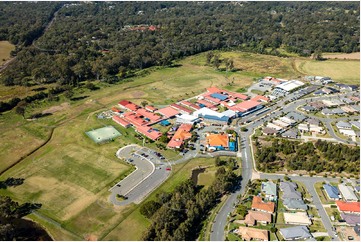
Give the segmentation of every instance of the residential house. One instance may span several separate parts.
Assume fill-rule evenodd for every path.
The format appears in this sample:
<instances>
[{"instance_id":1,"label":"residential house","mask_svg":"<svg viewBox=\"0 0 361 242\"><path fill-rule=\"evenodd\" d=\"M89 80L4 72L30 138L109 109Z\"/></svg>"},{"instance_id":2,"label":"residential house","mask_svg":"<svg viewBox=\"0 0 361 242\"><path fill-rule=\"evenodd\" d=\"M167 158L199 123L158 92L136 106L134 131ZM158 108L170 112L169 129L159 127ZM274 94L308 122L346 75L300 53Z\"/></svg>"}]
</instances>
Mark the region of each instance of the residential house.
<instances>
[{"instance_id":1,"label":"residential house","mask_svg":"<svg viewBox=\"0 0 361 242\"><path fill-rule=\"evenodd\" d=\"M247 241L254 240L259 240L268 241L269 239L269 233L267 230L252 228L240 226L238 229L238 236L239 234L242 238L242 239Z\"/></svg>"},{"instance_id":2,"label":"residential house","mask_svg":"<svg viewBox=\"0 0 361 242\"><path fill-rule=\"evenodd\" d=\"M298 191L296 191L297 186L295 183L291 182L280 182L280 188L283 193L282 198L283 199L289 198L290 199L297 199L301 200L302 198L302 196L300 192Z\"/></svg>"},{"instance_id":3,"label":"residential house","mask_svg":"<svg viewBox=\"0 0 361 242\"><path fill-rule=\"evenodd\" d=\"M298 133L296 129L290 129L281 134L282 137L296 139L298 138Z\"/></svg>"},{"instance_id":4,"label":"residential house","mask_svg":"<svg viewBox=\"0 0 361 242\"><path fill-rule=\"evenodd\" d=\"M285 116L297 122L298 122L302 121L306 119L306 116L303 115L294 111L292 111L290 112Z\"/></svg>"},{"instance_id":5,"label":"residential house","mask_svg":"<svg viewBox=\"0 0 361 242\"><path fill-rule=\"evenodd\" d=\"M257 222L259 222L263 224L267 224L272 222L272 214L264 212L258 211L254 211L250 210L246 216L245 219L245 224L247 224L249 226L253 226L257 224Z\"/></svg>"},{"instance_id":6,"label":"residential house","mask_svg":"<svg viewBox=\"0 0 361 242\"><path fill-rule=\"evenodd\" d=\"M308 216L306 212L302 212L290 213L286 212L285 214L284 212L284 218L285 224L289 224L304 225L311 225L312 223Z\"/></svg>"},{"instance_id":7,"label":"residential house","mask_svg":"<svg viewBox=\"0 0 361 242\"><path fill-rule=\"evenodd\" d=\"M360 129L360 120L356 121L350 121L350 124L355 127L359 129Z\"/></svg>"},{"instance_id":8,"label":"residential house","mask_svg":"<svg viewBox=\"0 0 361 242\"><path fill-rule=\"evenodd\" d=\"M278 131L284 130L283 129L283 128L275 124L270 122L271 123L268 123L266 127L274 129Z\"/></svg>"},{"instance_id":9,"label":"residential house","mask_svg":"<svg viewBox=\"0 0 361 242\"><path fill-rule=\"evenodd\" d=\"M306 105L302 107L301 110L308 112L311 112L319 110L318 109L312 106Z\"/></svg>"},{"instance_id":10,"label":"residential house","mask_svg":"<svg viewBox=\"0 0 361 242\"><path fill-rule=\"evenodd\" d=\"M355 131L351 129L352 130L348 129L339 129L339 132L344 135L347 136L352 137L356 137L356 133Z\"/></svg>"},{"instance_id":11,"label":"residential house","mask_svg":"<svg viewBox=\"0 0 361 242\"><path fill-rule=\"evenodd\" d=\"M285 198L283 201L283 205L289 210L304 210L304 211L308 209L308 207L304 202L303 200L295 199Z\"/></svg>"},{"instance_id":12,"label":"residential house","mask_svg":"<svg viewBox=\"0 0 361 242\"><path fill-rule=\"evenodd\" d=\"M340 212L349 213L361 214L360 213L360 202L352 202L336 201L336 203L337 207Z\"/></svg>"},{"instance_id":13,"label":"residential house","mask_svg":"<svg viewBox=\"0 0 361 242\"><path fill-rule=\"evenodd\" d=\"M342 219L345 220L348 225L353 226L354 226L360 223L360 214L353 214L341 212L340 214Z\"/></svg>"},{"instance_id":14,"label":"residential house","mask_svg":"<svg viewBox=\"0 0 361 242\"><path fill-rule=\"evenodd\" d=\"M282 236L283 236L284 240L305 240L311 238L312 238L312 236L307 226L293 226L295 227L281 228L279 231Z\"/></svg>"},{"instance_id":15,"label":"residential house","mask_svg":"<svg viewBox=\"0 0 361 242\"><path fill-rule=\"evenodd\" d=\"M339 129L351 129L352 127L350 123L344 121L340 121L336 123L336 127Z\"/></svg>"},{"instance_id":16,"label":"residential house","mask_svg":"<svg viewBox=\"0 0 361 242\"><path fill-rule=\"evenodd\" d=\"M261 187L261 192L265 194L266 201L267 200L272 201L276 201L277 199L277 185L271 181L266 181L268 182L262 182Z\"/></svg>"},{"instance_id":17,"label":"residential house","mask_svg":"<svg viewBox=\"0 0 361 242\"><path fill-rule=\"evenodd\" d=\"M252 202L251 208L254 210L259 211L270 213L272 214L274 211L275 207L275 203L271 202L264 202L261 197L257 196L254 196Z\"/></svg>"},{"instance_id":18,"label":"residential house","mask_svg":"<svg viewBox=\"0 0 361 242\"><path fill-rule=\"evenodd\" d=\"M333 114L336 115L340 115L345 114L345 111L340 108L334 108L336 109L332 109Z\"/></svg>"},{"instance_id":19,"label":"residential house","mask_svg":"<svg viewBox=\"0 0 361 242\"><path fill-rule=\"evenodd\" d=\"M343 184L339 184L338 187L342 196L345 201L358 201L358 199L354 192L352 187L351 186L347 186Z\"/></svg>"},{"instance_id":20,"label":"residential house","mask_svg":"<svg viewBox=\"0 0 361 242\"><path fill-rule=\"evenodd\" d=\"M224 133L220 133L222 134L208 134L206 137L206 141L208 150L212 151L219 150L224 150L229 148L229 138L228 134Z\"/></svg>"},{"instance_id":21,"label":"residential house","mask_svg":"<svg viewBox=\"0 0 361 242\"><path fill-rule=\"evenodd\" d=\"M278 133L278 132L277 130L273 128L265 127L262 131L263 135L274 135Z\"/></svg>"},{"instance_id":22,"label":"residential house","mask_svg":"<svg viewBox=\"0 0 361 242\"><path fill-rule=\"evenodd\" d=\"M171 139L167 145L168 148L180 148L184 141L191 138L192 134L190 132L192 128L193 124L188 124L184 123L183 125L182 123Z\"/></svg>"},{"instance_id":23,"label":"residential house","mask_svg":"<svg viewBox=\"0 0 361 242\"><path fill-rule=\"evenodd\" d=\"M334 200L339 200L340 198L339 191L337 187L335 186L333 186L329 184L324 184L326 185L323 185L324 190L325 190L327 195L329 199Z\"/></svg>"}]
</instances>

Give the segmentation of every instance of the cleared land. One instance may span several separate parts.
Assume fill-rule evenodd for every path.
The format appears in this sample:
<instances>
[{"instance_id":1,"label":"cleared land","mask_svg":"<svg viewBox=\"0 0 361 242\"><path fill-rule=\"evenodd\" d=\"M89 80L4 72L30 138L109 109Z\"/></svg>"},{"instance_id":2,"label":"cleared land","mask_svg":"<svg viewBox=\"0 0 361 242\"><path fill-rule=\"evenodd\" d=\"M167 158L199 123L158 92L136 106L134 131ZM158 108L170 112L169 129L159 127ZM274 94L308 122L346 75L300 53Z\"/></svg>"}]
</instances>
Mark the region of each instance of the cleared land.
<instances>
[{"instance_id":1,"label":"cleared land","mask_svg":"<svg viewBox=\"0 0 361 242\"><path fill-rule=\"evenodd\" d=\"M338 82L349 84L359 84L360 80L360 62L357 60L331 60L331 59L323 61L318 61L307 59L297 59L295 62L296 67L298 70L306 75L329 76L334 80Z\"/></svg>"},{"instance_id":2,"label":"cleared land","mask_svg":"<svg viewBox=\"0 0 361 242\"><path fill-rule=\"evenodd\" d=\"M353 53L325 53L322 55L324 58L331 59L345 59L360 60L360 52L357 52Z\"/></svg>"},{"instance_id":3,"label":"cleared land","mask_svg":"<svg viewBox=\"0 0 361 242\"><path fill-rule=\"evenodd\" d=\"M13 50L15 50L15 46L10 43L11 42L5 41L0 41L0 65L2 65L7 60L10 58L10 52Z\"/></svg>"}]
</instances>

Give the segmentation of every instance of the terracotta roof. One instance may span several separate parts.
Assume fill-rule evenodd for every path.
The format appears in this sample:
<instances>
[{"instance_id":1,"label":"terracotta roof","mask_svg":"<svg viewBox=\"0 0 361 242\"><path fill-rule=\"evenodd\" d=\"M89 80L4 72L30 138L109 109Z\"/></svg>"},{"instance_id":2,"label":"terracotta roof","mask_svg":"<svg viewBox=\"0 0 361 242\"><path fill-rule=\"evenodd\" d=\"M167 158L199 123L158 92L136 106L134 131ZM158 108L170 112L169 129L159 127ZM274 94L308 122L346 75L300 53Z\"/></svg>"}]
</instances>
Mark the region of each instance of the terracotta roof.
<instances>
[{"instance_id":1,"label":"terracotta roof","mask_svg":"<svg viewBox=\"0 0 361 242\"><path fill-rule=\"evenodd\" d=\"M238 104L229 108L230 109L234 111L238 111L243 112L247 111L259 105L260 105L260 103L256 101L248 100L249 101L245 101Z\"/></svg>"},{"instance_id":2,"label":"terracotta roof","mask_svg":"<svg viewBox=\"0 0 361 242\"><path fill-rule=\"evenodd\" d=\"M207 88L207 91L210 93L218 93L222 92L222 90L216 87L209 87L211 88Z\"/></svg>"},{"instance_id":3,"label":"terracotta roof","mask_svg":"<svg viewBox=\"0 0 361 242\"><path fill-rule=\"evenodd\" d=\"M134 111L138 109L139 108L140 108L139 106L127 100L123 100L119 102L119 106L120 105L132 111Z\"/></svg>"},{"instance_id":4,"label":"terracotta roof","mask_svg":"<svg viewBox=\"0 0 361 242\"><path fill-rule=\"evenodd\" d=\"M274 212L275 204L272 202L263 202L261 197L255 196L254 195L252 202L252 209L259 210L259 211L263 211L267 212L272 213Z\"/></svg>"},{"instance_id":5,"label":"terracotta roof","mask_svg":"<svg viewBox=\"0 0 361 242\"><path fill-rule=\"evenodd\" d=\"M266 97L261 95L258 95L249 100L254 101L260 102L258 101L264 102L268 102L269 100L270 99Z\"/></svg>"},{"instance_id":6,"label":"terracotta roof","mask_svg":"<svg viewBox=\"0 0 361 242\"><path fill-rule=\"evenodd\" d=\"M248 99L248 96L246 95L234 92L229 92L229 95L236 98L246 100Z\"/></svg>"},{"instance_id":7,"label":"terracotta roof","mask_svg":"<svg viewBox=\"0 0 361 242\"><path fill-rule=\"evenodd\" d=\"M180 126L167 145L168 147L173 148L179 148L185 140L191 138L192 134L190 132L193 126L192 124L182 124Z\"/></svg>"},{"instance_id":8,"label":"terracotta roof","mask_svg":"<svg viewBox=\"0 0 361 242\"><path fill-rule=\"evenodd\" d=\"M189 114L193 113L193 111L185 107L175 103L173 104L170 105L170 106L178 110L185 112Z\"/></svg>"},{"instance_id":9,"label":"terracotta roof","mask_svg":"<svg viewBox=\"0 0 361 242\"><path fill-rule=\"evenodd\" d=\"M182 105L192 108L196 110L202 109L197 105L188 101L185 100L181 102Z\"/></svg>"},{"instance_id":10,"label":"terracotta roof","mask_svg":"<svg viewBox=\"0 0 361 242\"><path fill-rule=\"evenodd\" d=\"M174 116L180 113L179 112L179 111L169 106L158 110L157 113L159 113L169 118Z\"/></svg>"},{"instance_id":11,"label":"terracotta roof","mask_svg":"<svg viewBox=\"0 0 361 242\"><path fill-rule=\"evenodd\" d=\"M161 132L156 131L153 129L147 126L136 126L136 130L140 133L144 135L153 140L155 140L159 138L159 137L163 135L162 134Z\"/></svg>"},{"instance_id":12,"label":"terracotta roof","mask_svg":"<svg viewBox=\"0 0 361 242\"><path fill-rule=\"evenodd\" d=\"M140 117L140 116L135 113L131 112L127 112L125 113L124 114L124 119L129 122L135 126L139 126L147 124L147 122L141 118Z\"/></svg>"},{"instance_id":13,"label":"terracotta roof","mask_svg":"<svg viewBox=\"0 0 361 242\"><path fill-rule=\"evenodd\" d=\"M205 100L197 100L197 103L202 104L207 107L210 108L215 106L215 105Z\"/></svg>"},{"instance_id":14,"label":"terracotta roof","mask_svg":"<svg viewBox=\"0 0 361 242\"><path fill-rule=\"evenodd\" d=\"M130 123L122 118L118 116L114 115L112 119L114 119L112 120L124 127L128 127L126 126L130 125Z\"/></svg>"},{"instance_id":15,"label":"terracotta roof","mask_svg":"<svg viewBox=\"0 0 361 242\"><path fill-rule=\"evenodd\" d=\"M352 212L359 213L360 211L360 202L350 202L336 201L336 205L337 205L340 211L345 212Z\"/></svg>"},{"instance_id":16,"label":"terracotta roof","mask_svg":"<svg viewBox=\"0 0 361 242\"><path fill-rule=\"evenodd\" d=\"M228 147L228 139L229 139L227 134L211 134L206 137L207 144L210 146L217 146Z\"/></svg>"},{"instance_id":17,"label":"terracotta roof","mask_svg":"<svg viewBox=\"0 0 361 242\"><path fill-rule=\"evenodd\" d=\"M209 95L205 95L204 97L206 100L207 101L214 102L212 103L218 104L222 101Z\"/></svg>"},{"instance_id":18,"label":"terracotta roof","mask_svg":"<svg viewBox=\"0 0 361 242\"><path fill-rule=\"evenodd\" d=\"M149 105L144 108L147 110L153 112L157 110L158 109L153 106Z\"/></svg>"},{"instance_id":19,"label":"terracotta roof","mask_svg":"<svg viewBox=\"0 0 361 242\"><path fill-rule=\"evenodd\" d=\"M148 111L147 110L142 108L143 109L139 109L135 112L139 115L141 115L147 118L152 122L154 122L160 120L161 118L160 116Z\"/></svg>"},{"instance_id":20,"label":"terracotta roof","mask_svg":"<svg viewBox=\"0 0 361 242\"><path fill-rule=\"evenodd\" d=\"M269 213L258 211L251 211L253 210L249 211L245 218L245 223L249 225L254 225L258 222L266 222L270 223L272 215Z\"/></svg>"},{"instance_id":21,"label":"terracotta roof","mask_svg":"<svg viewBox=\"0 0 361 242\"><path fill-rule=\"evenodd\" d=\"M238 229L238 234L245 240L257 239L261 240L268 241L268 231L266 230L251 228L240 226Z\"/></svg>"}]
</instances>

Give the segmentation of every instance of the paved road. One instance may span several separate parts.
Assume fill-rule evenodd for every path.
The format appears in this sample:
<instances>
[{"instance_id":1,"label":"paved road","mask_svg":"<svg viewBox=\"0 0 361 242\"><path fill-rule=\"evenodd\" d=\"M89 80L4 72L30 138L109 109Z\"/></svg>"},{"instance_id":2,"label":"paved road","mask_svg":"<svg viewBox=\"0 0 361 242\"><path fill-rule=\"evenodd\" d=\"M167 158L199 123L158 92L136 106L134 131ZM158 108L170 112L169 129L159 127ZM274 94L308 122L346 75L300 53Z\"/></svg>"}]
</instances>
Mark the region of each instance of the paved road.
<instances>
[{"instance_id":1,"label":"paved road","mask_svg":"<svg viewBox=\"0 0 361 242\"><path fill-rule=\"evenodd\" d=\"M163 162L155 155L153 151L147 148L143 148L136 145L131 145L124 147L117 151L117 158L124 159L128 162L136 166L136 170L125 178L119 182L110 189L111 194L109 200L115 205L126 205L132 203L140 203L144 198L148 194L163 182L169 175L171 171L167 171L166 168L170 167L167 163ZM125 201L120 201L116 198L117 194L129 197ZM143 153L149 157L142 156Z\"/></svg>"}]
</instances>

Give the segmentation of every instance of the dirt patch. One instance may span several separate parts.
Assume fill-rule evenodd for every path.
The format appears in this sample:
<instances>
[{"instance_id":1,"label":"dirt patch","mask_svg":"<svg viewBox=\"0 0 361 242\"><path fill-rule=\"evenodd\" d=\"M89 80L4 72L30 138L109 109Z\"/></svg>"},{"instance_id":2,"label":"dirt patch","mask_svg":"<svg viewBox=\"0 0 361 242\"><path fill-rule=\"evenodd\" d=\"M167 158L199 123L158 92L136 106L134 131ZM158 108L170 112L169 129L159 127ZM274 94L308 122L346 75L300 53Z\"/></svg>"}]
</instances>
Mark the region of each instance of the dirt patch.
<instances>
[{"instance_id":1,"label":"dirt patch","mask_svg":"<svg viewBox=\"0 0 361 242\"><path fill-rule=\"evenodd\" d=\"M42 114L52 114L59 111L66 109L70 107L70 104L67 102L63 103L62 104L57 106L53 106L43 111Z\"/></svg>"},{"instance_id":2,"label":"dirt patch","mask_svg":"<svg viewBox=\"0 0 361 242\"><path fill-rule=\"evenodd\" d=\"M360 60L360 52L357 52L353 53L337 53L327 54L323 54L323 57L327 59L345 59L356 60Z\"/></svg>"},{"instance_id":3,"label":"dirt patch","mask_svg":"<svg viewBox=\"0 0 361 242\"><path fill-rule=\"evenodd\" d=\"M86 241L97 241L97 237L94 235L93 235L89 234L91 235L86 235L85 238Z\"/></svg>"},{"instance_id":4,"label":"dirt patch","mask_svg":"<svg viewBox=\"0 0 361 242\"><path fill-rule=\"evenodd\" d=\"M198 176L199 174L204 172L205 170L205 168L195 168L197 169L193 169L191 175L191 180L195 183L193 184L197 184L198 180Z\"/></svg>"},{"instance_id":5,"label":"dirt patch","mask_svg":"<svg viewBox=\"0 0 361 242\"><path fill-rule=\"evenodd\" d=\"M132 96L135 98L140 98L144 96L146 94L142 91L134 91L133 93L132 91Z\"/></svg>"}]
</instances>

